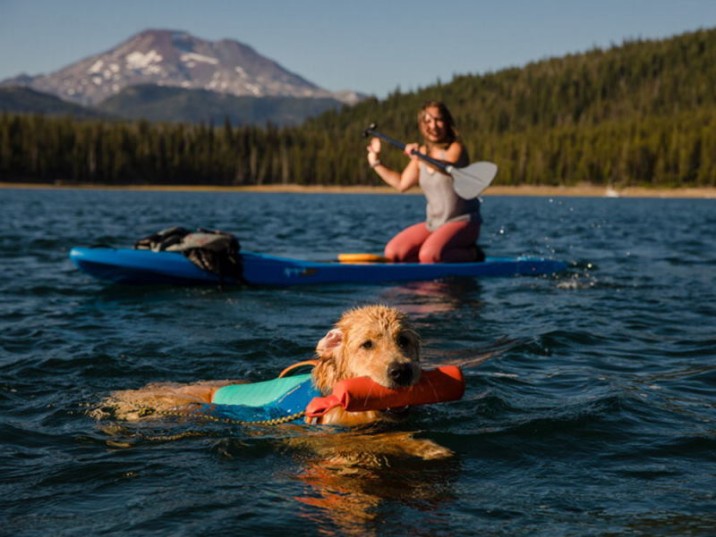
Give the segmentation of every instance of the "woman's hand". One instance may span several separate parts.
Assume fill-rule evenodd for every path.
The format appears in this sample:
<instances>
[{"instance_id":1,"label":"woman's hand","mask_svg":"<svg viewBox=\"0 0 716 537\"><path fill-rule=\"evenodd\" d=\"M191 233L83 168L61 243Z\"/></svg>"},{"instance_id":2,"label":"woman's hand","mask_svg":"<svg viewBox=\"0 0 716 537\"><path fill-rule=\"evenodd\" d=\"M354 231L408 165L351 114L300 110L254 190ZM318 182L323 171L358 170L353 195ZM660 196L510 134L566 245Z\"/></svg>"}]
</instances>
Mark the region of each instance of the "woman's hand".
<instances>
[{"instance_id":1,"label":"woman's hand","mask_svg":"<svg viewBox=\"0 0 716 537\"><path fill-rule=\"evenodd\" d=\"M368 162L371 167L375 167L380 161L381 143L380 139L373 137L367 147L367 154Z\"/></svg>"},{"instance_id":2,"label":"woman's hand","mask_svg":"<svg viewBox=\"0 0 716 537\"><path fill-rule=\"evenodd\" d=\"M405 145L404 153L413 160L417 160L418 158L417 156L412 153L415 152L419 152L420 148L419 144L417 143L409 143Z\"/></svg>"}]
</instances>

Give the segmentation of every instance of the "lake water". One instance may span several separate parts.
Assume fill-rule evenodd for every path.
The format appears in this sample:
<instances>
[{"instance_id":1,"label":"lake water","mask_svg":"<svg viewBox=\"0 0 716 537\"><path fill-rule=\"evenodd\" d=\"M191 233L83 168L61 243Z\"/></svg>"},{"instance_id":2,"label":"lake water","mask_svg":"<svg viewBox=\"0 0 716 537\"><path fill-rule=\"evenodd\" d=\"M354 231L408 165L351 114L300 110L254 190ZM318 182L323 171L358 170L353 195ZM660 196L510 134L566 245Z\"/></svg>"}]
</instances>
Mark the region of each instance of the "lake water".
<instances>
[{"instance_id":1,"label":"lake water","mask_svg":"<svg viewBox=\"0 0 716 537\"><path fill-rule=\"evenodd\" d=\"M235 233L246 250L326 259L340 252L377 252L396 230L421 218L424 199L416 195L187 193L0 189L2 276L0 286L0 534L17 536L162 535L474 535L497 536L715 535L716 524L716 200L487 197L481 246L492 256L541 255L566 260L571 268L557 277L438 281L417 284L316 286L287 289L128 287L106 285L76 271L66 257L71 246L101 244L128 246L140 237L172 225L217 228ZM423 337L426 366L464 363L468 389L462 401L420 408L388 434L411 432L451 449L456 455L440 462L388 457L350 469L326 466L314 450L300 448L304 439L327 448L369 445L378 432L225 425L166 421L137 425L95 419L88 414L110 391L158 381L190 382L210 378L269 379L293 361L310 358L316 342L346 308L379 301L410 313Z\"/></svg>"}]
</instances>

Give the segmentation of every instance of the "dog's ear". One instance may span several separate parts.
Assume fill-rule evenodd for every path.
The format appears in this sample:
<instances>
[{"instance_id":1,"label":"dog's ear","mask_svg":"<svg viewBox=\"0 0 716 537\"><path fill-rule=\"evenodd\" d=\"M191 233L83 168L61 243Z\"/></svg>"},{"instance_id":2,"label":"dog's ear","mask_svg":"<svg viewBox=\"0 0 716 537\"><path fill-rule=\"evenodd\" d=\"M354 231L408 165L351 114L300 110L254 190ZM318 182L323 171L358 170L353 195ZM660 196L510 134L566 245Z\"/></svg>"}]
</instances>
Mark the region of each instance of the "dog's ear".
<instances>
[{"instance_id":1,"label":"dog's ear","mask_svg":"<svg viewBox=\"0 0 716 537\"><path fill-rule=\"evenodd\" d=\"M316 352L319 358L323 360L331 358L335 356L335 350L339 348L343 340L343 334L340 329L334 328L327 333L318 343L316 347Z\"/></svg>"},{"instance_id":2,"label":"dog's ear","mask_svg":"<svg viewBox=\"0 0 716 537\"><path fill-rule=\"evenodd\" d=\"M338 379L336 360L338 356L337 352L341 345L343 340L343 334L341 330L334 328L327 333L318 343L316 347L316 353L319 359L318 363L313 370L313 376L316 386L324 393L329 393Z\"/></svg>"}]
</instances>

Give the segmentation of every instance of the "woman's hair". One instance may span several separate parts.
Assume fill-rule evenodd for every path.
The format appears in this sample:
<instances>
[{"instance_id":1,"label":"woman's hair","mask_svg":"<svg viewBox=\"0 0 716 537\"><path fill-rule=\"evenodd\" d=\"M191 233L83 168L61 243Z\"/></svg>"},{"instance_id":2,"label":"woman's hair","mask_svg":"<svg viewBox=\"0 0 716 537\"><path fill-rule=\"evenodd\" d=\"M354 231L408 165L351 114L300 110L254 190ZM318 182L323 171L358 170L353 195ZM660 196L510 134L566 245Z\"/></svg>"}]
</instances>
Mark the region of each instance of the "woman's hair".
<instances>
[{"instance_id":1,"label":"woman's hair","mask_svg":"<svg viewBox=\"0 0 716 537\"><path fill-rule=\"evenodd\" d=\"M422 106L417 115L419 128L422 134L422 130L421 126L426 112L428 108L436 108L440 111L440 115L446 127L446 138L443 143L449 145L460 137L452 115L446 105L442 101L428 100Z\"/></svg>"}]
</instances>

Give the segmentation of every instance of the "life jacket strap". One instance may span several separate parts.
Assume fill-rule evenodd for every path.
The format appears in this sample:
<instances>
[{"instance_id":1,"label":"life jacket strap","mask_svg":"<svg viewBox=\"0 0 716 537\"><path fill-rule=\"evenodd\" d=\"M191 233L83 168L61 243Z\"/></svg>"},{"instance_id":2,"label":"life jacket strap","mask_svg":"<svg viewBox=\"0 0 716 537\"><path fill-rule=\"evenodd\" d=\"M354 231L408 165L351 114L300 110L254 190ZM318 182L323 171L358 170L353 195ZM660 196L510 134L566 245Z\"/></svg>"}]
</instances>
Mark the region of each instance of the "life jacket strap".
<instances>
[{"instance_id":1,"label":"life jacket strap","mask_svg":"<svg viewBox=\"0 0 716 537\"><path fill-rule=\"evenodd\" d=\"M318 360L308 360L304 361L298 362L289 366L282 371L278 376L279 379L285 376L290 372L298 368L308 366L314 367L318 365Z\"/></svg>"}]
</instances>

